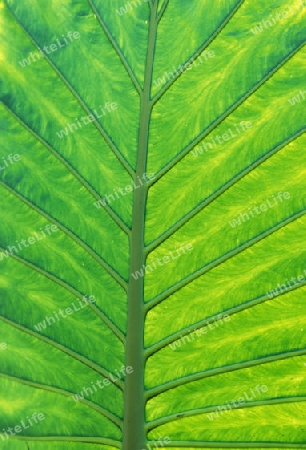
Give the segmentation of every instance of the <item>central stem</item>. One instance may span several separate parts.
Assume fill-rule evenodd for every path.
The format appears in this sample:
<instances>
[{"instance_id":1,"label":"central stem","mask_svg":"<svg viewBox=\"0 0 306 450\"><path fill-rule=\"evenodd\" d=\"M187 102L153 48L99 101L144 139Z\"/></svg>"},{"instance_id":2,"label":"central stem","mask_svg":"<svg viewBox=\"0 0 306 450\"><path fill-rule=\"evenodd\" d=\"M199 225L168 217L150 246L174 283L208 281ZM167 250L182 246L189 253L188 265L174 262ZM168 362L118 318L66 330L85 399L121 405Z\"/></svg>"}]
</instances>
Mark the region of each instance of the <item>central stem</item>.
<instances>
[{"instance_id":1,"label":"central stem","mask_svg":"<svg viewBox=\"0 0 306 450\"><path fill-rule=\"evenodd\" d=\"M144 365L145 361L144 352L144 321L145 317L144 300L144 277L139 276L136 280L132 275L139 271L145 263L145 247L144 243L146 202L147 198L147 186L143 185L134 190L132 230L130 245L130 271L128 297L128 315L126 349L126 366L133 367L133 373L126 375L124 394L123 450L141 450L146 448L145 411ZM157 27L157 0L155 0L151 9L148 36L148 45L143 92L141 92L140 107L139 143L137 159L136 177L142 178L146 171L150 120L152 108L150 98Z\"/></svg>"}]
</instances>

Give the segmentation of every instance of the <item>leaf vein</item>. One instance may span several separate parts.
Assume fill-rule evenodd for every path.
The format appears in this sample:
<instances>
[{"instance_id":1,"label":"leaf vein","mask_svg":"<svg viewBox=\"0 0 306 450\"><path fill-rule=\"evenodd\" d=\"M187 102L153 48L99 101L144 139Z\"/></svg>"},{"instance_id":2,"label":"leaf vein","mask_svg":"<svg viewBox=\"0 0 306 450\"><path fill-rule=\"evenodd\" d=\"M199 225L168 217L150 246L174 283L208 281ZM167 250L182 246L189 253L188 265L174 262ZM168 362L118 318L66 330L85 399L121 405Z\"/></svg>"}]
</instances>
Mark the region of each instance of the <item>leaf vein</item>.
<instances>
[{"instance_id":1,"label":"leaf vein","mask_svg":"<svg viewBox=\"0 0 306 450\"><path fill-rule=\"evenodd\" d=\"M258 242L263 239L271 235L287 225L305 215L306 210L302 210L290 216L274 226L242 244L234 249L199 269L175 284L145 304L145 308L146 312L148 311L179 290L204 274L208 272L219 265L224 263L233 257L245 250L251 247Z\"/></svg>"},{"instance_id":2,"label":"leaf vein","mask_svg":"<svg viewBox=\"0 0 306 450\"><path fill-rule=\"evenodd\" d=\"M5 104L2 102L3 105L6 109L21 125L43 145L50 151L53 156L63 164L66 168L86 189L96 200L100 200L100 196L91 185L87 182L71 164L62 156L46 141L40 136L27 124L13 111ZM107 213L113 220L122 230L126 235L130 236L131 230L123 220L115 213L113 209L107 205L101 205Z\"/></svg>"},{"instance_id":3,"label":"leaf vein","mask_svg":"<svg viewBox=\"0 0 306 450\"><path fill-rule=\"evenodd\" d=\"M70 82L53 62L49 57L47 53L43 52L43 51L36 42L8 5L6 0L5 1L8 9L18 24L31 41L34 46L43 53L46 60L68 89L77 101L88 115L94 114L81 97L77 92ZM97 129L101 135L121 164L124 168L130 175L133 179L135 172L128 162L117 148L116 146L99 122L96 120L91 122Z\"/></svg>"},{"instance_id":4,"label":"leaf vein","mask_svg":"<svg viewBox=\"0 0 306 450\"><path fill-rule=\"evenodd\" d=\"M190 450L194 448L229 448L236 449L240 448L244 450L248 448L254 448L260 450L263 448L273 448L278 450L283 448L286 450L290 448L295 448L299 449L306 448L306 444L302 443L298 443L286 442L288 443L280 442L240 442L228 442L220 441L222 442L202 441L171 441L171 443L163 443L164 447L171 448L171 447L184 448L189 447Z\"/></svg>"},{"instance_id":5,"label":"leaf vein","mask_svg":"<svg viewBox=\"0 0 306 450\"><path fill-rule=\"evenodd\" d=\"M108 445L117 448L121 449L121 442L113 439L97 437L93 437L65 436L25 436L17 435L10 437L10 439L23 440L37 442L58 442L56 441L63 442L71 442L92 443L102 445Z\"/></svg>"},{"instance_id":6,"label":"leaf vein","mask_svg":"<svg viewBox=\"0 0 306 450\"><path fill-rule=\"evenodd\" d=\"M260 358L255 359L232 364L225 366L214 368L199 372L176 379L154 387L146 391L146 400L150 399L162 393L180 386L193 382L201 380L205 378L210 378L215 376L221 374L232 372L238 370L245 369L259 365L263 364L267 364L271 362L278 361L299 356L306 355L306 348L298 350L293 350L276 354L271 355Z\"/></svg>"},{"instance_id":7,"label":"leaf vein","mask_svg":"<svg viewBox=\"0 0 306 450\"><path fill-rule=\"evenodd\" d=\"M245 1L246 0L239 0L236 5L224 19L221 24L211 36L195 51L191 57L187 59L183 66L191 63L195 59L214 41L236 13L240 8ZM167 82L163 88L153 97L152 102L154 106L157 102L161 99L165 93L176 81L182 74L182 72L179 72ZM166 8L168 6L169 0L165 0L163 7L166 7L160 11L160 15L158 20L160 20Z\"/></svg>"},{"instance_id":8,"label":"leaf vein","mask_svg":"<svg viewBox=\"0 0 306 450\"><path fill-rule=\"evenodd\" d=\"M61 287L65 289L80 300L83 301L84 294L79 291L54 275L40 268L34 264L25 259L18 256L14 254L11 254L10 257L21 263L40 274L47 278ZM90 303L88 306L107 326L117 337L124 345L125 341L125 336L123 332L108 318L106 314L102 312L99 308L94 305ZM5 251L4 247L0 247L0 251Z\"/></svg>"},{"instance_id":9,"label":"leaf vein","mask_svg":"<svg viewBox=\"0 0 306 450\"><path fill-rule=\"evenodd\" d=\"M19 377L13 376L0 372L0 377L18 383L37 389L45 390L49 392L67 397L71 397L74 393L65 390L57 387L39 383L32 381L26 380ZM83 403L90 408L98 412L102 415L107 418L112 422L120 429L122 429L122 420L112 413L104 408L103 408L95 403L90 401L86 399L79 398L79 403Z\"/></svg>"},{"instance_id":10,"label":"leaf vein","mask_svg":"<svg viewBox=\"0 0 306 450\"><path fill-rule=\"evenodd\" d=\"M224 404L219 404L221 405L216 405L207 407L199 408L191 410L181 411L175 414L163 417L153 421L147 423L147 429L148 431L156 428L162 425L190 417L194 417L194 416L208 413L216 411L217 413L217 408L224 406ZM295 403L302 402L306 402L306 396L292 396L288 397L282 397L272 398L265 400L249 401L243 404L241 404L230 409L231 410L238 410L248 408L264 406L269 406L277 404Z\"/></svg>"},{"instance_id":11,"label":"leaf vein","mask_svg":"<svg viewBox=\"0 0 306 450\"><path fill-rule=\"evenodd\" d=\"M205 129L191 142L182 150L168 163L158 172L155 175L154 179L149 182L148 185L150 187L154 184L175 166L178 162L182 160L187 153L188 153L205 138L221 123L245 101L250 97L262 86L282 67L297 53L305 46L305 43L302 43L288 54L278 63L258 82L235 102L222 114L216 119Z\"/></svg>"},{"instance_id":12,"label":"leaf vein","mask_svg":"<svg viewBox=\"0 0 306 450\"><path fill-rule=\"evenodd\" d=\"M157 23L159 23L163 16L168 6L170 0L164 0L164 3L163 3L159 13L158 12Z\"/></svg>"},{"instance_id":13,"label":"leaf vein","mask_svg":"<svg viewBox=\"0 0 306 450\"><path fill-rule=\"evenodd\" d=\"M127 291L127 283L114 268L109 265L102 257L71 230L56 219L40 208L32 202L27 199L22 195L0 180L0 185L9 191L9 192L34 211L49 221L54 224L60 229L69 237L88 253L101 266L121 287Z\"/></svg>"},{"instance_id":14,"label":"leaf vein","mask_svg":"<svg viewBox=\"0 0 306 450\"><path fill-rule=\"evenodd\" d=\"M104 376L121 390L123 390L124 383L120 380L116 379L112 380L111 374L109 373L103 368L97 364L85 357L59 343L32 330L24 326L19 324L8 318L0 315L0 320L13 327L53 347L85 365L100 375Z\"/></svg>"},{"instance_id":15,"label":"leaf vein","mask_svg":"<svg viewBox=\"0 0 306 450\"><path fill-rule=\"evenodd\" d=\"M107 26L102 18L93 1L94 0L88 0L89 4L96 16L102 29L113 47L120 59L122 63L130 77L139 95L140 94L142 93L142 89L139 82L126 59L119 46L110 32Z\"/></svg>"},{"instance_id":16,"label":"leaf vein","mask_svg":"<svg viewBox=\"0 0 306 450\"><path fill-rule=\"evenodd\" d=\"M167 346L171 343L190 333L211 323L216 322L221 315L225 315L231 316L252 308L268 301L272 301L278 298L291 292L306 286L306 280L303 282L301 282L297 285L292 286L285 291L281 292L274 296L271 300L267 293L254 299L243 303L239 305L217 313L210 317L202 320L198 322L186 327L163 339L157 343L147 348L145 352L145 358L148 358L159 351Z\"/></svg>"},{"instance_id":17,"label":"leaf vein","mask_svg":"<svg viewBox=\"0 0 306 450\"><path fill-rule=\"evenodd\" d=\"M305 126L289 137L284 141L274 147L269 151L232 177L229 181L219 188L190 211L159 237L150 243L146 248L146 254L148 254L160 245L168 238L180 229L184 225L210 204L221 196L224 192L228 190L246 176L281 150L290 143L292 142L302 135L305 131Z\"/></svg>"}]
</instances>

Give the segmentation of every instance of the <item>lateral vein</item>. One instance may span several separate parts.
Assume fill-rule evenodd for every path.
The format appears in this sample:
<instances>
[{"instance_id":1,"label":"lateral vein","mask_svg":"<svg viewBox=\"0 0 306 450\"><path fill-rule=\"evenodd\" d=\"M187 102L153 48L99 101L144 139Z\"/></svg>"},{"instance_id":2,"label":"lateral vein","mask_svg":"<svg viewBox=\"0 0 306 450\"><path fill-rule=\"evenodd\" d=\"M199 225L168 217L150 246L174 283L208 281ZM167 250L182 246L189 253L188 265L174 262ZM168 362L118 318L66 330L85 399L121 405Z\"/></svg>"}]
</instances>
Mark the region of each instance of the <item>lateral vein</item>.
<instances>
[{"instance_id":1,"label":"lateral vein","mask_svg":"<svg viewBox=\"0 0 306 450\"><path fill-rule=\"evenodd\" d=\"M66 168L86 189L96 200L100 200L100 196L95 190L62 155L61 155L47 142L39 135L27 124L13 111L5 104L1 102L5 108L21 125L43 145L51 152L53 156L61 162ZM130 236L131 230L123 220L115 213L113 209L106 204L105 207L103 204L103 207L107 213L113 220L122 230L126 235Z\"/></svg>"},{"instance_id":2,"label":"lateral vein","mask_svg":"<svg viewBox=\"0 0 306 450\"><path fill-rule=\"evenodd\" d=\"M64 436L26 436L16 435L9 438L11 439L22 440L38 442L55 442L59 441L60 442L73 442L92 443L102 445L106 445L121 449L121 442L113 439L103 438L98 437L94 437Z\"/></svg>"},{"instance_id":3,"label":"lateral vein","mask_svg":"<svg viewBox=\"0 0 306 450\"><path fill-rule=\"evenodd\" d=\"M55 394L62 395L66 397L71 397L74 393L57 387L39 383L23 379L19 377L9 375L4 373L0 373L0 377L18 383L38 389L45 390L51 392ZM86 399L82 399L80 398L78 403L82 403L101 414L112 422L120 429L122 429L122 421L115 415L109 411L93 402Z\"/></svg>"},{"instance_id":4,"label":"lateral vein","mask_svg":"<svg viewBox=\"0 0 306 450\"><path fill-rule=\"evenodd\" d=\"M150 431L162 425L190 417L194 417L194 416L208 413L216 411L217 413L217 409L225 405L224 404L217 405L206 407L183 411L178 412L178 413L163 417L147 423L147 430ZM255 407L265 406L269 406L277 404L295 403L302 402L306 402L306 396L292 396L288 397L279 397L265 400L249 401L243 404L231 408L231 410L236 410Z\"/></svg>"},{"instance_id":5,"label":"lateral vein","mask_svg":"<svg viewBox=\"0 0 306 450\"><path fill-rule=\"evenodd\" d=\"M186 277L169 288L148 302L146 304L146 312L153 308L174 293L209 271L221 264L227 261L236 255L249 248L261 240L271 235L287 225L305 215L306 211L305 209L294 214L267 230L266 230L248 241L223 255L205 266Z\"/></svg>"},{"instance_id":6,"label":"lateral vein","mask_svg":"<svg viewBox=\"0 0 306 450\"><path fill-rule=\"evenodd\" d=\"M135 172L118 149L107 133L101 125L96 119L92 123L97 129L101 135L121 164L133 179L134 178ZM55 64L51 60L45 52L44 55L45 59L63 82L80 105L88 115L92 115L93 113L68 80ZM39 50L42 51L39 46L34 39L26 29L8 5L6 0L5 1L8 9L16 21L23 31L31 41L34 46Z\"/></svg>"},{"instance_id":7,"label":"lateral vein","mask_svg":"<svg viewBox=\"0 0 306 450\"><path fill-rule=\"evenodd\" d=\"M93 0L88 0L88 1L100 24L102 29L116 52L126 70L136 89L139 95L140 94L142 93L142 88L134 73L126 59L119 46L108 29L108 28L101 16L94 3Z\"/></svg>"},{"instance_id":8,"label":"lateral vein","mask_svg":"<svg viewBox=\"0 0 306 450\"><path fill-rule=\"evenodd\" d=\"M32 336L33 337L53 347L85 365L100 375L104 376L121 390L123 390L124 383L120 380L116 379L112 380L111 374L109 373L103 368L97 364L85 357L72 350L57 342L30 329L11 320L4 316L0 315L0 320L17 329Z\"/></svg>"},{"instance_id":9,"label":"lateral vein","mask_svg":"<svg viewBox=\"0 0 306 450\"><path fill-rule=\"evenodd\" d=\"M217 321L220 315L225 315L231 316L238 313L254 307L265 302L273 300L305 286L306 286L306 280L303 282L301 282L297 285L292 286L285 291L281 292L276 295L271 300L267 294L263 295L239 305L217 313L212 316L202 320L189 326L182 329L165 338L153 345L149 347L145 350L145 358L147 359L151 356L175 341L191 333L197 329L213 323Z\"/></svg>"},{"instance_id":10,"label":"lateral vein","mask_svg":"<svg viewBox=\"0 0 306 450\"><path fill-rule=\"evenodd\" d=\"M271 362L292 358L297 356L301 356L306 355L306 348L298 350L283 352L260 358L220 367L206 370L182 377L177 379L154 387L146 391L146 400L150 399L156 396L169 390L192 382L201 380L205 378L210 378L220 374L228 373L234 371L248 368L263 364L267 364Z\"/></svg>"},{"instance_id":11,"label":"lateral vein","mask_svg":"<svg viewBox=\"0 0 306 450\"><path fill-rule=\"evenodd\" d=\"M79 244L100 266L127 292L127 283L114 268L113 268L95 251L80 238L67 227L47 213L13 189L4 182L0 180L0 185L6 189L13 195L37 213L49 221L54 224L62 231L75 242Z\"/></svg>"},{"instance_id":12,"label":"lateral vein","mask_svg":"<svg viewBox=\"0 0 306 450\"><path fill-rule=\"evenodd\" d=\"M159 14L158 12L157 23L159 23L163 16L168 6L170 0L164 0L164 2L161 8Z\"/></svg>"},{"instance_id":13,"label":"lateral vein","mask_svg":"<svg viewBox=\"0 0 306 450\"><path fill-rule=\"evenodd\" d=\"M230 12L225 18L221 24L216 30L209 38L209 39L204 42L183 65L189 64L201 54L217 37L236 13L245 1L246 0L239 0L236 6ZM178 73L166 83L164 87L153 97L152 102L154 104L158 102L162 98L165 93L176 81L183 73ZM165 1L159 15L158 20L159 22L169 3L169 0L165 0Z\"/></svg>"},{"instance_id":14,"label":"lateral vein","mask_svg":"<svg viewBox=\"0 0 306 450\"><path fill-rule=\"evenodd\" d=\"M29 261L14 254L10 254L10 257L21 263L45 277L49 279L61 287L65 289L77 298L82 301L83 301L84 294L79 291L54 275L40 268L34 264ZM90 308L106 325L117 337L124 345L125 341L125 336L119 328L108 318L106 314L102 312L99 308L92 304L88 304L88 308ZM0 251L4 252L6 250L2 247L0 247Z\"/></svg>"},{"instance_id":15,"label":"lateral vein","mask_svg":"<svg viewBox=\"0 0 306 450\"><path fill-rule=\"evenodd\" d=\"M164 242L168 238L180 229L184 225L201 211L218 198L225 192L254 170L289 144L301 136L305 132L306 128L304 127L281 143L271 149L233 177L226 183L215 191L207 198L191 210L165 232L146 247L146 253L147 255Z\"/></svg>"},{"instance_id":16,"label":"lateral vein","mask_svg":"<svg viewBox=\"0 0 306 450\"><path fill-rule=\"evenodd\" d=\"M260 450L264 448L273 448L278 450L282 448L286 450L290 448L294 448L299 449L306 448L306 444L295 443L289 442L290 443L278 442L240 442L228 442L220 441L222 442L204 441L172 441L169 443L163 443L164 447L171 448L171 447L182 448L187 448L185 447L194 448L219 448L217 449L225 448L229 448L236 449L240 448L244 450L250 448L254 448Z\"/></svg>"},{"instance_id":17,"label":"lateral vein","mask_svg":"<svg viewBox=\"0 0 306 450\"><path fill-rule=\"evenodd\" d=\"M216 119L205 129L195 138L168 163L157 173L155 175L154 179L148 183L149 187L150 187L154 184L168 172L180 161L197 145L205 138L221 123L228 117L244 102L250 97L265 83L282 67L297 53L306 45L305 43L302 43L288 54L278 63L258 82L235 102L222 114Z\"/></svg>"}]
</instances>

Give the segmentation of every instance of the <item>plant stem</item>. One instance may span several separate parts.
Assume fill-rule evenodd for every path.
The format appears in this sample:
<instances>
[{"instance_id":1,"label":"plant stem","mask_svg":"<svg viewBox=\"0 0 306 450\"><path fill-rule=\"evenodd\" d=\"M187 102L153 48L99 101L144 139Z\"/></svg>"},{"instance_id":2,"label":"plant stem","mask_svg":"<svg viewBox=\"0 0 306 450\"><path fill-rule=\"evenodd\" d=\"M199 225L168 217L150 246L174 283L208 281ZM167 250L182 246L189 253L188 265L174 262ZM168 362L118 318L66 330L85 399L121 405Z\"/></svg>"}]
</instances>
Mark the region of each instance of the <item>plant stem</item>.
<instances>
[{"instance_id":1,"label":"plant stem","mask_svg":"<svg viewBox=\"0 0 306 450\"><path fill-rule=\"evenodd\" d=\"M144 367L145 362L144 349L144 321L145 317L144 300L144 277L133 278L132 274L141 269L146 260L144 240L145 224L145 215L148 185L144 185L134 191L134 197L132 231L130 243L130 276L128 294L128 317L126 347L126 367L130 365L133 369L132 374L127 374L125 382L124 395L125 406L124 411L123 440L123 450L143 450L146 446ZM148 47L145 72L144 86L140 100L140 113L139 142L136 175L142 179L146 171L150 122L152 106L151 101L151 90L153 67L157 28L157 1L155 0L150 12L150 17L148 37Z\"/></svg>"}]
</instances>

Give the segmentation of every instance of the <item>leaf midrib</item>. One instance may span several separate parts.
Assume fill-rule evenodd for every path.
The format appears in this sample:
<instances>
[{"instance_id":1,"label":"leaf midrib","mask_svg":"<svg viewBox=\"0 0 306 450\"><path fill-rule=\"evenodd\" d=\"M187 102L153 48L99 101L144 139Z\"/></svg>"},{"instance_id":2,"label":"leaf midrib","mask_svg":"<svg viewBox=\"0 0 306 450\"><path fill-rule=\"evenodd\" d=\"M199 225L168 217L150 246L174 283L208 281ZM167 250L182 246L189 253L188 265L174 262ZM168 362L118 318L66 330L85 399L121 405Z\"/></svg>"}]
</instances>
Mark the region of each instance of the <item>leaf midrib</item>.
<instances>
[{"instance_id":1,"label":"leaf midrib","mask_svg":"<svg viewBox=\"0 0 306 450\"><path fill-rule=\"evenodd\" d=\"M135 280L132 274L139 270L145 262L145 218L148 182L134 192L134 197L132 221L132 234L130 240L130 272L128 296L128 317L126 347L126 366L134 367L133 373L126 377L124 389L124 410L123 443L122 450L140 449L146 447L145 412L144 377L145 368L144 347L144 324L145 320L144 299L144 276ZM146 170L149 139L149 128L152 109L152 104L150 95L152 82L154 57L158 22L157 8L159 2L155 1L149 4L150 11L147 52L144 81L144 87L140 97L140 117L136 176L142 177Z\"/></svg>"}]
</instances>

